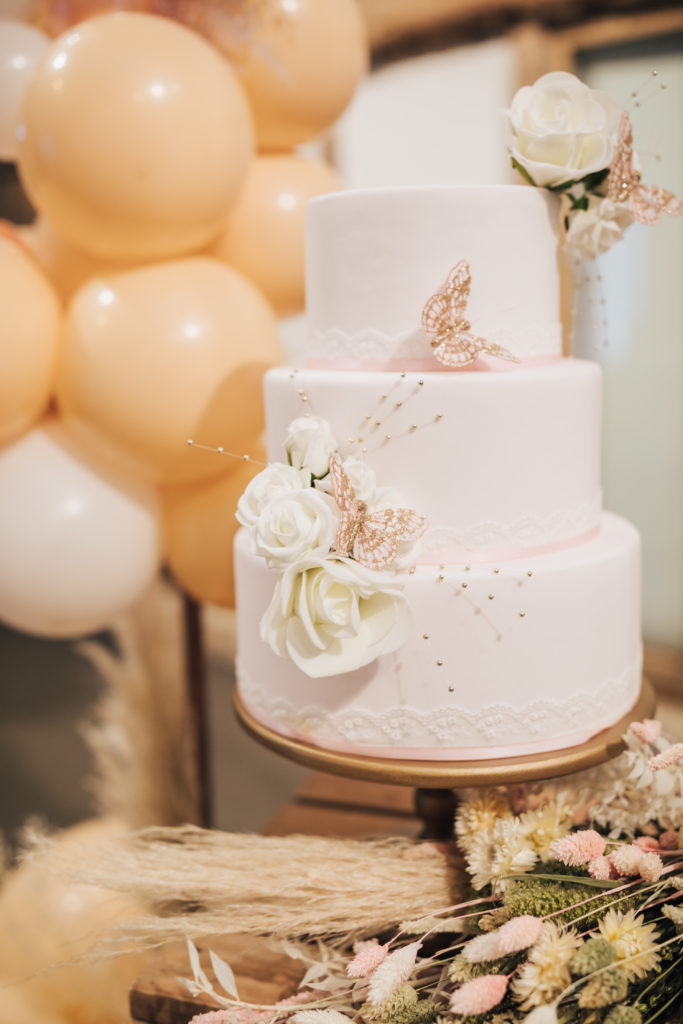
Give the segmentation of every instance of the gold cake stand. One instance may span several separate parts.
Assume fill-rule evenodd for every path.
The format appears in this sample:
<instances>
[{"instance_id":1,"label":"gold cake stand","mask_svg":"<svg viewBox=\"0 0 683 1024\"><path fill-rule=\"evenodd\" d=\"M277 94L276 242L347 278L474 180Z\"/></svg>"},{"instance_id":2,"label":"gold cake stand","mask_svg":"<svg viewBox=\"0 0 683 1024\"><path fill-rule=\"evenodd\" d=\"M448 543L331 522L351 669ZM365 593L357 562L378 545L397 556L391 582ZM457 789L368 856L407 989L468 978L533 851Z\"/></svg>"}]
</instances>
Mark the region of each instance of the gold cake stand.
<instances>
[{"instance_id":1,"label":"gold cake stand","mask_svg":"<svg viewBox=\"0 0 683 1024\"><path fill-rule=\"evenodd\" d=\"M599 765L617 756L626 748L622 738L631 722L652 716L655 705L655 694L648 680L644 679L640 695L634 707L614 725L600 732L583 744L545 753L472 761L402 760L336 752L278 734L254 718L244 705L237 689L234 694L235 711L242 725L253 738L280 755L312 769L361 780L397 785L416 787L416 811L425 824L420 838L439 839L450 838L457 799L453 789L460 787L494 786L551 779Z\"/></svg>"}]
</instances>

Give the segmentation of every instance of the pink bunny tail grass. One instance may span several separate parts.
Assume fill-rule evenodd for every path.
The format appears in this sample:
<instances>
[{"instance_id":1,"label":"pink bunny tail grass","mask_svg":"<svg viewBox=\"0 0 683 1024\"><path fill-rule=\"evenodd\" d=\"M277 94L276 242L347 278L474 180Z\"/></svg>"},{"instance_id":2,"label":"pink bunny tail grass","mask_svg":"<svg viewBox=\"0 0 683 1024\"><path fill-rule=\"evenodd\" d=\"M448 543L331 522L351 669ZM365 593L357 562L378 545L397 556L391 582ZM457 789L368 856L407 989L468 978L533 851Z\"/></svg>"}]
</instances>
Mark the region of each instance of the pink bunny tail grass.
<instances>
[{"instance_id":1,"label":"pink bunny tail grass","mask_svg":"<svg viewBox=\"0 0 683 1024\"><path fill-rule=\"evenodd\" d=\"M550 854L565 865L574 866L585 864L603 854L606 847L606 840L593 829L578 831L562 838L553 841L550 847Z\"/></svg>"},{"instance_id":2,"label":"pink bunny tail grass","mask_svg":"<svg viewBox=\"0 0 683 1024\"><path fill-rule=\"evenodd\" d=\"M462 949L462 955L467 962L476 963L489 961L497 959L501 954L499 953L498 932L491 932L476 936L466 943Z\"/></svg>"},{"instance_id":3,"label":"pink bunny tail grass","mask_svg":"<svg viewBox=\"0 0 683 1024\"><path fill-rule=\"evenodd\" d=\"M660 849L668 851L677 850L679 841L678 834L675 830L667 830L659 835L659 841Z\"/></svg>"},{"instance_id":4,"label":"pink bunny tail grass","mask_svg":"<svg viewBox=\"0 0 683 1024\"><path fill-rule=\"evenodd\" d=\"M640 864L640 874L643 879L648 882L654 882L658 880L663 871L663 862L657 853L653 852L649 852L643 854Z\"/></svg>"},{"instance_id":5,"label":"pink bunny tail grass","mask_svg":"<svg viewBox=\"0 0 683 1024\"><path fill-rule=\"evenodd\" d=\"M508 977L504 975L487 975L471 980L453 993L450 1002L450 1008L451 1012L463 1015L478 1014L484 1013L496 1006L503 998L506 992L508 983Z\"/></svg>"},{"instance_id":6,"label":"pink bunny tail grass","mask_svg":"<svg viewBox=\"0 0 683 1024\"><path fill-rule=\"evenodd\" d=\"M542 919L531 915L521 915L510 920L501 926L497 933L497 944L499 957L528 948L536 942L542 930Z\"/></svg>"},{"instance_id":7,"label":"pink bunny tail grass","mask_svg":"<svg viewBox=\"0 0 683 1024\"><path fill-rule=\"evenodd\" d=\"M380 965L385 959L388 953L388 944L381 945L374 941L362 946L347 966L347 976L354 978L362 978L366 977Z\"/></svg>"},{"instance_id":8,"label":"pink bunny tail grass","mask_svg":"<svg viewBox=\"0 0 683 1024\"><path fill-rule=\"evenodd\" d=\"M639 847L645 853L660 851L661 845L659 840L651 836L642 835L633 840L633 844Z\"/></svg>"},{"instance_id":9,"label":"pink bunny tail grass","mask_svg":"<svg viewBox=\"0 0 683 1024\"><path fill-rule=\"evenodd\" d=\"M660 737L662 727L660 721L653 719L646 719L641 722L632 722L629 727L631 731L643 744L650 744Z\"/></svg>"},{"instance_id":10,"label":"pink bunny tail grass","mask_svg":"<svg viewBox=\"0 0 683 1024\"><path fill-rule=\"evenodd\" d=\"M373 972L370 978L368 993L368 1002L373 1006L378 1006L387 1001L396 991L403 984L409 979L415 966L417 954L422 944L418 941L397 949L386 957Z\"/></svg>"},{"instance_id":11,"label":"pink bunny tail grass","mask_svg":"<svg viewBox=\"0 0 683 1024\"><path fill-rule=\"evenodd\" d=\"M589 874L592 878L600 880L608 880L616 876L617 872L614 870L609 857L601 856L589 861L587 868Z\"/></svg>"},{"instance_id":12,"label":"pink bunny tail grass","mask_svg":"<svg viewBox=\"0 0 683 1024\"><path fill-rule=\"evenodd\" d=\"M649 759L648 765L651 770L656 771L663 769L672 765L683 759L683 743L678 743L673 745L668 749L661 753Z\"/></svg>"}]
</instances>

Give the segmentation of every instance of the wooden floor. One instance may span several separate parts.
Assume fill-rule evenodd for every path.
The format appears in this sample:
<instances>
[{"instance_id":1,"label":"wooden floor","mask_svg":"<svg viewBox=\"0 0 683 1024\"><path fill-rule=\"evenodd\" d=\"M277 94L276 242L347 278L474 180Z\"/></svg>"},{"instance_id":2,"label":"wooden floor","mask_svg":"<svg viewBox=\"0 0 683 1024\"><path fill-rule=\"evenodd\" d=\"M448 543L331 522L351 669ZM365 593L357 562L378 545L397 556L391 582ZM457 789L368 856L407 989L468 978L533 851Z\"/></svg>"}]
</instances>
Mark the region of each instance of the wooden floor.
<instances>
[{"instance_id":1,"label":"wooden floor","mask_svg":"<svg viewBox=\"0 0 683 1024\"><path fill-rule=\"evenodd\" d=\"M353 781L320 774L312 774L299 789L294 798L273 817L264 831L267 835L312 834L335 837L360 837L382 834L417 836L422 826L413 809L413 791L408 788ZM208 948L212 950L229 963L234 972L241 998L251 1002L273 1003L292 994L297 988L304 970L301 964L271 950L265 939L239 935L215 937L198 944L203 966L208 967ZM131 1019L152 1024L187 1024L194 1015L216 1008L214 1004L192 997L177 977L189 974L188 954L184 944L171 944L157 955L130 994Z\"/></svg>"}]
</instances>

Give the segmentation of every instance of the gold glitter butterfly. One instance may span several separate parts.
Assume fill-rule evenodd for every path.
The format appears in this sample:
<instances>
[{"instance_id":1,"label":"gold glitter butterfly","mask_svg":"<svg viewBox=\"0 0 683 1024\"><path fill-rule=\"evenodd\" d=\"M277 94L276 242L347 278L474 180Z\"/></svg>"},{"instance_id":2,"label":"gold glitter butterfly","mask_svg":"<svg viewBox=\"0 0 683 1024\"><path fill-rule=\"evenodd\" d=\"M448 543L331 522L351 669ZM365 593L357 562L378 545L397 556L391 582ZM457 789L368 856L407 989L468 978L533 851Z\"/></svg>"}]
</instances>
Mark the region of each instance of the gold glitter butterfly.
<instances>
[{"instance_id":1,"label":"gold glitter butterfly","mask_svg":"<svg viewBox=\"0 0 683 1024\"><path fill-rule=\"evenodd\" d=\"M471 277L469 264L462 259L450 272L444 288L432 296L425 305L422 314L422 327L427 334L436 336L431 340L435 358L447 367L460 367L467 366L483 354L517 362L518 358L504 348L471 333L471 325L465 314L467 302L470 293Z\"/></svg>"},{"instance_id":2,"label":"gold glitter butterfly","mask_svg":"<svg viewBox=\"0 0 683 1024\"><path fill-rule=\"evenodd\" d=\"M335 549L338 554L351 556L362 565L372 569L381 569L390 564L396 556L399 543L417 539L427 527L427 519L410 509L387 509L369 513L366 503L357 499L347 475L339 459L333 457L330 461L330 477L334 497L341 514L335 540Z\"/></svg>"},{"instance_id":3,"label":"gold glitter butterfly","mask_svg":"<svg viewBox=\"0 0 683 1024\"><path fill-rule=\"evenodd\" d=\"M660 187L640 183L641 174L633 165L633 137L631 121L628 113L624 111L621 118L616 153L607 181L607 197L616 202L627 202L630 211L637 220L648 225L657 223L663 211L674 217L683 214L683 203L672 193Z\"/></svg>"}]
</instances>

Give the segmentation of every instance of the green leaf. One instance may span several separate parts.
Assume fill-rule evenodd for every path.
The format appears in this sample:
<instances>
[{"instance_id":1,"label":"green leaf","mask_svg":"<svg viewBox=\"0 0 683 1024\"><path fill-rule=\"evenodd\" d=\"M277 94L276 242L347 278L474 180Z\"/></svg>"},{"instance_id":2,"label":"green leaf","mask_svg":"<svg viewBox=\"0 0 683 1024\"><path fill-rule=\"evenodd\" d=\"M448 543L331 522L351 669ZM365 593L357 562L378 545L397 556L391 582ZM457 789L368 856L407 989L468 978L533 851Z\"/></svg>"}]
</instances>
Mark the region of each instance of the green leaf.
<instances>
[{"instance_id":1,"label":"green leaf","mask_svg":"<svg viewBox=\"0 0 683 1024\"><path fill-rule=\"evenodd\" d=\"M536 184L526 169L512 156L510 156L511 162L513 168L518 171L528 184L529 184L537 188Z\"/></svg>"},{"instance_id":2,"label":"green leaf","mask_svg":"<svg viewBox=\"0 0 683 1024\"><path fill-rule=\"evenodd\" d=\"M589 198L587 194L585 194L579 197L569 196L572 206L570 207L574 210L587 210L589 206Z\"/></svg>"}]
</instances>

